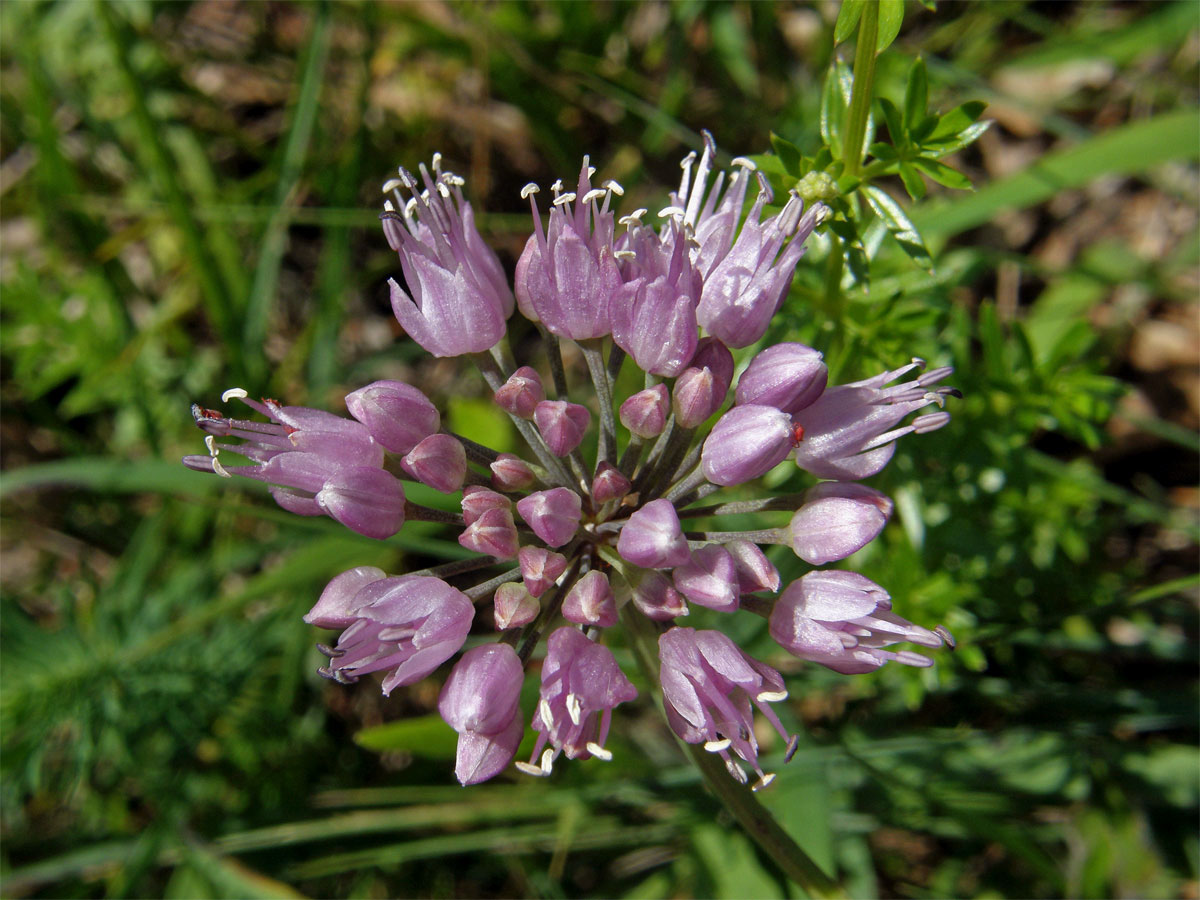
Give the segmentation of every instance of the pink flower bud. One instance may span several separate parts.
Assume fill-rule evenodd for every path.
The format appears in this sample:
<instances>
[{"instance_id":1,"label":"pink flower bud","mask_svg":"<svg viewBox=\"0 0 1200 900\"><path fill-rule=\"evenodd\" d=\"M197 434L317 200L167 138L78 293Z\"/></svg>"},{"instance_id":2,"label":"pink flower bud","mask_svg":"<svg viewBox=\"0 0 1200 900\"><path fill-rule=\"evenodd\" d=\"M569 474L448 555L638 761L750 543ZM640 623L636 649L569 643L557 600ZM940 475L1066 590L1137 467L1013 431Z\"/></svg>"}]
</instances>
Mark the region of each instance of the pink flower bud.
<instances>
[{"instance_id":1,"label":"pink flower bud","mask_svg":"<svg viewBox=\"0 0 1200 900\"><path fill-rule=\"evenodd\" d=\"M368 467L348 467L329 477L315 497L316 505L329 516L352 530L371 538L384 539L399 531L404 521L405 494L401 483L385 470Z\"/></svg>"},{"instance_id":2,"label":"pink flower bud","mask_svg":"<svg viewBox=\"0 0 1200 900\"><path fill-rule=\"evenodd\" d=\"M529 592L524 585L510 582L499 586L494 595L494 617L496 629L500 631L523 626L534 620L540 610L538 602Z\"/></svg>"},{"instance_id":3,"label":"pink flower bud","mask_svg":"<svg viewBox=\"0 0 1200 900\"><path fill-rule=\"evenodd\" d=\"M671 502L665 499L658 499L647 504L632 514L620 533L617 549L620 556L634 565L644 568L666 569L687 563L691 555L676 512Z\"/></svg>"},{"instance_id":4,"label":"pink flower bud","mask_svg":"<svg viewBox=\"0 0 1200 900\"><path fill-rule=\"evenodd\" d=\"M452 670L439 696L438 709L442 717L459 735L455 773L462 785L475 784L493 777L505 768L515 755L523 730L519 702L523 671L519 658L511 646L500 642L473 648L466 652Z\"/></svg>"},{"instance_id":5,"label":"pink flower bud","mask_svg":"<svg viewBox=\"0 0 1200 900\"><path fill-rule=\"evenodd\" d=\"M497 508L511 510L511 502L507 497L479 485L468 485L463 490L461 505L465 524L470 525L488 509Z\"/></svg>"},{"instance_id":6,"label":"pink flower bud","mask_svg":"<svg viewBox=\"0 0 1200 900\"><path fill-rule=\"evenodd\" d=\"M403 458L402 465L404 471L422 483L444 493L456 492L461 488L467 473L467 461L464 447L458 439L450 435L441 433L428 436L421 441Z\"/></svg>"},{"instance_id":7,"label":"pink flower bud","mask_svg":"<svg viewBox=\"0 0 1200 900\"><path fill-rule=\"evenodd\" d=\"M711 336L700 340L689 367L698 368L708 368L713 375L716 400L712 412L716 411L724 401L733 379L735 364L731 353L726 345L716 338Z\"/></svg>"},{"instance_id":8,"label":"pink flower bud","mask_svg":"<svg viewBox=\"0 0 1200 900\"><path fill-rule=\"evenodd\" d=\"M585 407L564 401L544 401L536 405L534 419L541 434L551 452L556 456L564 457L580 445L590 422L590 414Z\"/></svg>"},{"instance_id":9,"label":"pink flower bud","mask_svg":"<svg viewBox=\"0 0 1200 900\"><path fill-rule=\"evenodd\" d=\"M793 415L816 401L825 389L828 373L820 352L798 343L781 343L767 348L755 356L739 380L735 395L737 405L752 404L770 406Z\"/></svg>"},{"instance_id":10,"label":"pink flower bud","mask_svg":"<svg viewBox=\"0 0 1200 900\"><path fill-rule=\"evenodd\" d=\"M691 560L675 568L672 574L675 587L693 603L723 612L731 612L738 608L739 588L735 562L731 554L718 544L709 544L694 551Z\"/></svg>"},{"instance_id":11,"label":"pink flower bud","mask_svg":"<svg viewBox=\"0 0 1200 900\"><path fill-rule=\"evenodd\" d=\"M644 439L657 437L664 428L670 405L670 397L667 387L661 383L651 388L633 394L622 403L619 409L619 415L622 425L632 433Z\"/></svg>"},{"instance_id":12,"label":"pink flower bud","mask_svg":"<svg viewBox=\"0 0 1200 900\"><path fill-rule=\"evenodd\" d=\"M533 493L519 500L516 505L517 511L538 537L552 547L563 546L573 538L578 528L582 513L582 505L580 496L569 489L560 487Z\"/></svg>"},{"instance_id":13,"label":"pink flower bud","mask_svg":"<svg viewBox=\"0 0 1200 900\"><path fill-rule=\"evenodd\" d=\"M544 548L525 546L520 548L518 557L524 585L532 596L536 598L545 593L567 569L568 563L566 556Z\"/></svg>"},{"instance_id":14,"label":"pink flower bud","mask_svg":"<svg viewBox=\"0 0 1200 900\"><path fill-rule=\"evenodd\" d=\"M676 380L672 400L676 422L683 428L695 428L707 419L720 405L716 392L715 384L712 372L707 368L688 368Z\"/></svg>"},{"instance_id":15,"label":"pink flower bud","mask_svg":"<svg viewBox=\"0 0 1200 900\"><path fill-rule=\"evenodd\" d=\"M674 587L670 578L662 572L651 571L644 574L633 588L632 601L638 610L649 618L658 621L668 621L677 617L689 615L687 605L683 597Z\"/></svg>"},{"instance_id":16,"label":"pink flower bud","mask_svg":"<svg viewBox=\"0 0 1200 900\"><path fill-rule=\"evenodd\" d=\"M739 589L742 594L764 591L777 592L780 585L780 577L778 571L756 544L748 541L734 541L724 545L725 549L729 552L733 559L737 570Z\"/></svg>"},{"instance_id":17,"label":"pink flower bud","mask_svg":"<svg viewBox=\"0 0 1200 900\"><path fill-rule=\"evenodd\" d=\"M889 518L893 508L892 501L879 491L856 483L824 482L806 491L804 504L795 512L789 525L782 533L783 540L790 545L800 558L814 565L819 565L845 558L863 547L878 535Z\"/></svg>"},{"instance_id":18,"label":"pink flower bud","mask_svg":"<svg viewBox=\"0 0 1200 900\"><path fill-rule=\"evenodd\" d=\"M508 509L494 508L486 511L468 526L459 537L458 541L464 548L501 559L511 559L517 556L519 544L517 530L511 513Z\"/></svg>"},{"instance_id":19,"label":"pink flower bud","mask_svg":"<svg viewBox=\"0 0 1200 900\"><path fill-rule=\"evenodd\" d=\"M632 486L630 480L623 475L616 467L606 462L601 462L597 468L597 472L593 482L591 492L593 500L597 503L603 503L623 497L628 493Z\"/></svg>"},{"instance_id":20,"label":"pink flower bud","mask_svg":"<svg viewBox=\"0 0 1200 900\"><path fill-rule=\"evenodd\" d=\"M524 419L532 419L536 405L545 400L545 391L539 374L532 367L524 366L516 370L509 378L494 394L494 402L507 412Z\"/></svg>"},{"instance_id":21,"label":"pink flower bud","mask_svg":"<svg viewBox=\"0 0 1200 900\"><path fill-rule=\"evenodd\" d=\"M773 407L752 405L734 407L719 419L705 442L701 456L704 475L712 483L724 486L740 484L764 474L788 456L795 444L790 416Z\"/></svg>"},{"instance_id":22,"label":"pink flower bud","mask_svg":"<svg viewBox=\"0 0 1200 900\"><path fill-rule=\"evenodd\" d=\"M346 406L355 419L364 424L378 443L391 452L405 454L412 450L422 439L437 432L440 427L440 416L432 402L418 389L402 382L394 381L377 381L347 395L345 399Z\"/></svg>"},{"instance_id":23,"label":"pink flower bud","mask_svg":"<svg viewBox=\"0 0 1200 900\"><path fill-rule=\"evenodd\" d=\"M593 570L578 580L568 593L562 608L564 618L575 623L600 627L610 627L617 623L617 612L613 595L608 578L601 572Z\"/></svg>"},{"instance_id":24,"label":"pink flower bud","mask_svg":"<svg viewBox=\"0 0 1200 900\"><path fill-rule=\"evenodd\" d=\"M533 484L536 479L535 474L526 462L513 454L501 453L496 461L490 464L493 486L500 490L510 492L524 490Z\"/></svg>"}]
</instances>

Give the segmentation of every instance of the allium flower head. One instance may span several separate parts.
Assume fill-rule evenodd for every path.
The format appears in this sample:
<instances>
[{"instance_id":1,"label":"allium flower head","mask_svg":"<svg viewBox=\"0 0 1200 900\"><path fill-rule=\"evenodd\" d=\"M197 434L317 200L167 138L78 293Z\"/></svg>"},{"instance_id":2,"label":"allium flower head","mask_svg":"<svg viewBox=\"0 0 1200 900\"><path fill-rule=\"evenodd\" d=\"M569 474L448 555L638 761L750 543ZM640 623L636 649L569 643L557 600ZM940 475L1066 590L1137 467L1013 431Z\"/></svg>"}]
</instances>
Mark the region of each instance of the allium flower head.
<instances>
[{"instance_id":1,"label":"allium flower head","mask_svg":"<svg viewBox=\"0 0 1200 900\"><path fill-rule=\"evenodd\" d=\"M715 144L705 132L703 153L685 158L680 186L656 218L641 209L616 218L617 183L600 182L586 158L571 191L556 181L545 220L531 184L521 193L534 209L533 229L514 273L516 305L542 338L543 357L525 340L519 367L503 337L514 300L496 257L482 242L458 178L434 165L388 183L383 227L408 287L391 286L396 317L410 336L435 356L469 355L486 382L487 394L525 441L526 451L493 450L489 434L451 434L430 398L402 381L376 381L346 396L351 419L232 392L265 421L195 407L210 455L185 458L190 468L267 482L281 507L302 515L326 515L362 534L386 539L410 519L442 526L467 557L392 578L376 567L354 567L333 579L305 620L340 633L320 673L347 684L379 671L384 694L429 675L469 645L444 681L437 709L459 736L455 774L465 785L508 771L528 724L538 734L531 759L515 762L516 771L549 776L556 758L606 760L613 712L638 695L608 645L612 631L629 623L632 643L658 636L659 677L668 724L680 738L721 756L733 778L766 787L755 720L762 718L791 750L784 680L774 668L746 654L722 630L678 627L683 617L764 616L781 656L788 653L845 673L867 672L889 661L924 666L929 659L893 644L943 645L949 633L913 625L896 613L884 589L849 571L813 570L784 587L770 554L790 552L813 567L844 559L875 539L891 515L891 499L859 481L885 466L899 437L944 426L945 367L900 382L918 363L859 382L830 386L822 353L793 341L732 352L760 342L785 299L805 239L826 213L792 195L773 216L765 216L771 193L749 160L735 160L733 175L717 170ZM753 482L790 457L815 478L800 493L755 498ZM402 483L421 484L445 496L435 509L412 502ZM521 708L521 681L541 669L537 707ZM705 498L736 486L737 496ZM933 403L939 411L905 419Z\"/></svg>"}]
</instances>

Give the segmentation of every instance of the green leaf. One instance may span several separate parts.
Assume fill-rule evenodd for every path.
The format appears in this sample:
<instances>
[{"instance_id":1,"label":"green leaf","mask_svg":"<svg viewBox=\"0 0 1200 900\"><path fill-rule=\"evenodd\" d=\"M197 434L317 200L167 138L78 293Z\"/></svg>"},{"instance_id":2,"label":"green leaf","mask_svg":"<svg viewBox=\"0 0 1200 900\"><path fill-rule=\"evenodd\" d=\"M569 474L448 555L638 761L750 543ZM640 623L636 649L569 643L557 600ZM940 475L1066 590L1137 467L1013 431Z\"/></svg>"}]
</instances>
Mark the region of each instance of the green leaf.
<instances>
[{"instance_id":1,"label":"green leaf","mask_svg":"<svg viewBox=\"0 0 1200 900\"><path fill-rule=\"evenodd\" d=\"M924 157L916 157L911 160L912 165L936 182L947 187L960 190L971 190L973 186L971 182L966 176L949 166L935 160Z\"/></svg>"},{"instance_id":2,"label":"green leaf","mask_svg":"<svg viewBox=\"0 0 1200 900\"><path fill-rule=\"evenodd\" d=\"M773 149L787 172L795 177L799 177L801 173L801 164L802 156L798 148L789 141L772 132L769 137Z\"/></svg>"},{"instance_id":3,"label":"green leaf","mask_svg":"<svg viewBox=\"0 0 1200 900\"><path fill-rule=\"evenodd\" d=\"M954 108L939 117L937 128L928 136L931 142L955 140L966 129L978 120L986 108L986 103L979 101L969 101Z\"/></svg>"},{"instance_id":4,"label":"green leaf","mask_svg":"<svg viewBox=\"0 0 1200 900\"><path fill-rule=\"evenodd\" d=\"M842 130L851 96L853 81L852 70L848 64L836 58L831 65L823 84L819 123L821 136L835 158L841 158L842 150Z\"/></svg>"},{"instance_id":5,"label":"green leaf","mask_svg":"<svg viewBox=\"0 0 1200 900\"><path fill-rule=\"evenodd\" d=\"M885 122L888 128L890 140L894 146L903 147L908 144L907 134L899 111L893 103L886 98L879 98L878 102L882 111Z\"/></svg>"},{"instance_id":6,"label":"green leaf","mask_svg":"<svg viewBox=\"0 0 1200 900\"><path fill-rule=\"evenodd\" d=\"M918 58L910 68L905 92L904 109L904 121L910 130L926 116L928 98L927 75L926 67L922 58Z\"/></svg>"},{"instance_id":7,"label":"green leaf","mask_svg":"<svg viewBox=\"0 0 1200 900\"><path fill-rule=\"evenodd\" d=\"M436 713L422 716L410 717L363 729L354 734L354 741L360 746L376 752L406 751L418 756L435 759L449 759L455 756L458 736Z\"/></svg>"},{"instance_id":8,"label":"green leaf","mask_svg":"<svg viewBox=\"0 0 1200 900\"><path fill-rule=\"evenodd\" d=\"M915 202L924 198L926 194L926 187L924 181L909 161L902 161L898 168L898 173L908 194Z\"/></svg>"},{"instance_id":9,"label":"green leaf","mask_svg":"<svg viewBox=\"0 0 1200 900\"><path fill-rule=\"evenodd\" d=\"M933 262L922 236L898 203L879 187L872 185L862 187L862 192L875 212L884 222L889 232L905 252L919 265L927 270L932 270Z\"/></svg>"},{"instance_id":10,"label":"green leaf","mask_svg":"<svg viewBox=\"0 0 1200 900\"><path fill-rule=\"evenodd\" d=\"M879 9L878 29L876 43L876 52L880 53L893 43L900 30L904 14L904 0L877 0Z\"/></svg>"},{"instance_id":11,"label":"green leaf","mask_svg":"<svg viewBox=\"0 0 1200 900\"><path fill-rule=\"evenodd\" d=\"M834 38L835 46L850 38L854 32L863 9L867 0L843 0L835 25Z\"/></svg>"},{"instance_id":12,"label":"green leaf","mask_svg":"<svg viewBox=\"0 0 1200 900\"><path fill-rule=\"evenodd\" d=\"M1194 108L1169 112L1147 119L1137 120L1098 135L1072 148L1046 156L1028 169L1012 176L994 181L972 194L949 203L928 204L913 215L921 228L946 237L991 221L1002 210L1023 208L1043 201L1064 190L1080 186L1104 175L1140 173L1172 160L1194 160L1200 157L1200 143L1195 139L1200 130L1200 111Z\"/></svg>"}]
</instances>

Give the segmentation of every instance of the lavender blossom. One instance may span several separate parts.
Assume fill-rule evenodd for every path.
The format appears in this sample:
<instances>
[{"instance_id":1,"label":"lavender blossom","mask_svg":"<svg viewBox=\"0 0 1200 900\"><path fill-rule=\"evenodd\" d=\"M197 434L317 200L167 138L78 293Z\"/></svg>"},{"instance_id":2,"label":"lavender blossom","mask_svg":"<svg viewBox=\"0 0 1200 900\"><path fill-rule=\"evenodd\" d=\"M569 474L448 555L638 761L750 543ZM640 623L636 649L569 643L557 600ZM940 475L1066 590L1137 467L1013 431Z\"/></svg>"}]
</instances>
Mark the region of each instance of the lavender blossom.
<instances>
[{"instance_id":1,"label":"lavender blossom","mask_svg":"<svg viewBox=\"0 0 1200 900\"><path fill-rule=\"evenodd\" d=\"M717 631L676 627L697 606L739 616L761 615L782 650L844 673L865 673L889 661L928 666L929 658L889 646L906 641L933 648L952 642L946 630L921 628L896 614L884 589L849 571L811 571L785 587L763 548L782 543L814 567L849 557L879 535L893 511L889 497L856 481L881 470L901 436L945 426L946 367L900 382L918 363L850 384L830 386L820 350L789 342L733 354L760 341L787 293L805 239L826 212L791 196L774 216L763 218L771 194L749 160L735 159L732 175L716 170L716 145L705 131L703 153L685 158L680 186L656 219L642 209L615 219L613 181L596 188L586 159L572 192L557 181L546 221L527 187L535 219L510 291L496 257L482 242L457 177L434 165L389 183L383 226L409 289L391 286L396 317L412 338L435 356L473 355L497 408L507 414L528 450L510 447L506 434L448 434L437 407L418 389L399 381L375 381L345 397L352 419L232 392L265 421L194 407L209 453L183 460L192 469L266 482L280 507L301 515L326 515L361 534L387 540L409 520L440 526L454 558L421 572L392 577L376 567L353 568L332 579L305 620L341 633L321 674L347 684L379 671L384 694L425 677L462 650L475 621L475 604L491 609L442 686L437 709L459 737L455 773L461 784L479 783L509 768L525 729L519 701L525 669L547 635L539 700L530 724L539 735L531 759L514 763L521 773L549 776L556 758L605 760L613 710L637 694L606 645L612 630L633 623L627 637L646 659L655 634L667 723L681 738L721 757L733 778L761 789L772 781L759 762L759 715L783 737L787 760L796 745L771 706L789 697L782 677ZM756 498L753 482L793 453L799 466L815 477L796 495ZM502 342L515 298L520 314L536 324L515 347ZM414 481L451 496L430 509L412 501L430 493ZM747 214L750 181L759 187ZM706 499L736 485L737 495ZM539 335L546 355L533 358Z\"/></svg>"}]
</instances>

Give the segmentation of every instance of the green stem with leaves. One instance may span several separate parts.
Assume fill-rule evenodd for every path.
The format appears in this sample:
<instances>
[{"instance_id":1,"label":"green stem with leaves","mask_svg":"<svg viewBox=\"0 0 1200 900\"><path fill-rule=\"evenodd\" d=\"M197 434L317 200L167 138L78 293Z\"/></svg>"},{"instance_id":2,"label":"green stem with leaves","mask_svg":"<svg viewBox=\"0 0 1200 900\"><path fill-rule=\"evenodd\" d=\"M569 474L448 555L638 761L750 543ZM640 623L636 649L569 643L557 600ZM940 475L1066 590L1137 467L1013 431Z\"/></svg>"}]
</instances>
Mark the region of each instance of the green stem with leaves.
<instances>
[{"instance_id":1,"label":"green stem with leaves","mask_svg":"<svg viewBox=\"0 0 1200 900\"><path fill-rule=\"evenodd\" d=\"M863 6L859 21L854 65L852 93L844 130L843 157L846 174L859 175L864 150L863 146L872 97L878 33L878 5L873 2L866 2Z\"/></svg>"}]
</instances>

